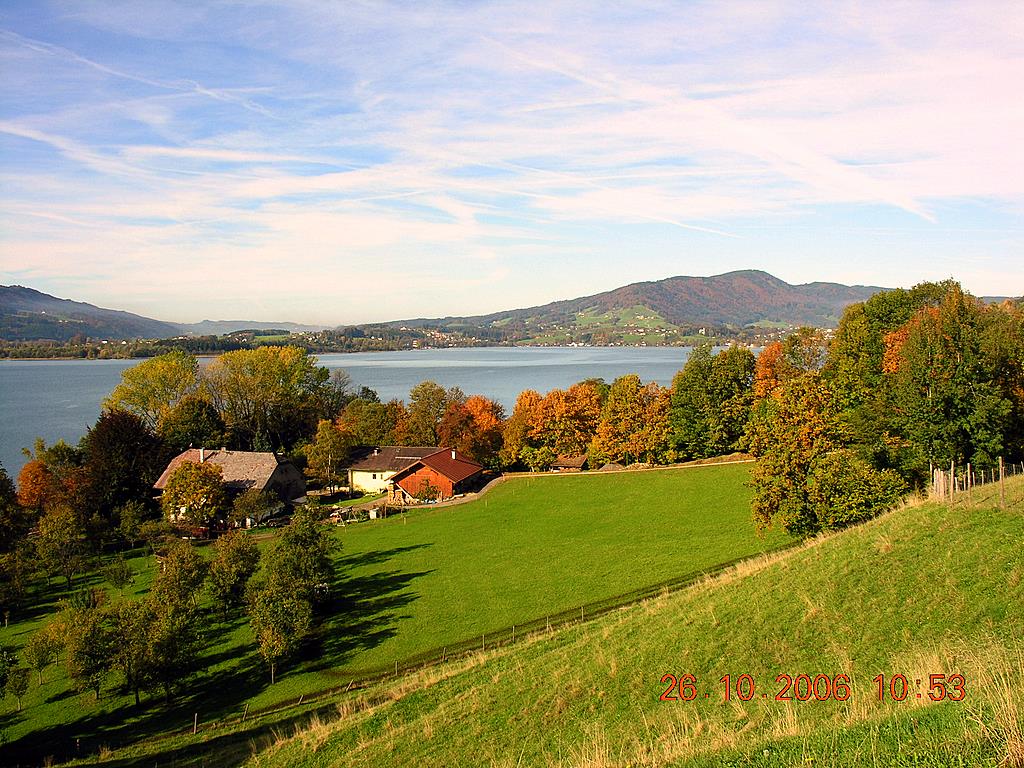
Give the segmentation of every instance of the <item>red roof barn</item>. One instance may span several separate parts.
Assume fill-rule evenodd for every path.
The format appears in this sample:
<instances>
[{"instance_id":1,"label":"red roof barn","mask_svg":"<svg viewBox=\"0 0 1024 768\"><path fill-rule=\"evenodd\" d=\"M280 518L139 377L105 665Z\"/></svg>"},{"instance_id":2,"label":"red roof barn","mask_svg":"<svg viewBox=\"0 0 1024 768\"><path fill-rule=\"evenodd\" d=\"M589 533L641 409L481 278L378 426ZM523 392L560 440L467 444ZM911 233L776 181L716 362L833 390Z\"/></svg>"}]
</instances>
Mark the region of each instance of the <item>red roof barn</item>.
<instances>
[{"instance_id":1,"label":"red roof barn","mask_svg":"<svg viewBox=\"0 0 1024 768\"><path fill-rule=\"evenodd\" d=\"M433 453L415 460L390 478L388 484L388 499L389 503L404 504L430 500L441 501L452 497L469 489L481 475L483 468L481 464L458 454L456 450L448 448L442 448Z\"/></svg>"}]
</instances>

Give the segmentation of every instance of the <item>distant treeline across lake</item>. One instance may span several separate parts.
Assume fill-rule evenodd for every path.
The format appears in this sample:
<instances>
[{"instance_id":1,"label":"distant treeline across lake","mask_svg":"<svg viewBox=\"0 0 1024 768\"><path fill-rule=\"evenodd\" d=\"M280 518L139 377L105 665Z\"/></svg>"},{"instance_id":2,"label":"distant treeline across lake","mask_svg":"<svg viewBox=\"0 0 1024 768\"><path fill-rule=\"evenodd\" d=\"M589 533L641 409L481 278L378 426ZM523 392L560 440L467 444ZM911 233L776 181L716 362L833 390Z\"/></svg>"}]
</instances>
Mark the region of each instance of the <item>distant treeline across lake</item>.
<instances>
[{"instance_id":1,"label":"distant treeline across lake","mask_svg":"<svg viewBox=\"0 0 1024 768\"><path fill-rule=\"evenodd\" d=\"M430 379L445 387L457 386L468 394L482 394L501 403L509 414L520 391L533 388L542 394L590 378L603 378L609 382L621 375L635 373L643 380L668 385L690 355L690 347L504 347L490 348L433 349L398 352L331 354L319 356L320 365L349 372L355 387L366 386L376 390L382 400L407 397L411 386ZM26 460L21 451L40 436L49 444L61 438L75 444L99 415L101 403L119 382L122 372L140 360L0 360L0 461L14 479Z\"/></svg>"}]
</instances>

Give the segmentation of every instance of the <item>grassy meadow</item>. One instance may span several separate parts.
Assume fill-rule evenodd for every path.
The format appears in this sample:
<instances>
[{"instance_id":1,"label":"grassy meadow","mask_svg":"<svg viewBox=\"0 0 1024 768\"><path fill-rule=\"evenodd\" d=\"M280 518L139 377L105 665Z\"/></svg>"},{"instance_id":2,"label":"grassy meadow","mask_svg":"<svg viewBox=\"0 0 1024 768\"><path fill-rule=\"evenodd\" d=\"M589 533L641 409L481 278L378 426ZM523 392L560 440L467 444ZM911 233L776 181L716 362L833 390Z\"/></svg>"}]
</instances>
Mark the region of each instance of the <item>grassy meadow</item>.
<instances>
[{"instance_id":1,"label":"grassy meadow","mask_svg":"<svg viewBox=\"0 0 1024 768\"><path fill-rule=\"evenodd\" d=\"M663 595L586 622L396 680L338 701L332 712L319 711L290 738L267 734L248 763L251 768L402 765L435 766L986 766L1019 767L1024 758L1024 480L1007 482L1008 508L998 509L995 489L976 490L973 507L922 502L862 526L739 566L681 592ZM850 675L853 690L847 701L775 701L777 674ZM964 700L933 702L927 696L929 674L964 675ZM665 673L696 676L698 696L692 701L660 701ZM749 701L723 701L721 676L751 674L757 694ZM873 677L905 674L911 689L905 701L879 701Z\"/></svg>"},{"instance_id":2,"label":"grassy meadow","mask_svg":"<svg viewBox=\"0 0 1024 768\"><path fill-rule=\"evenodd\" d=\"M514 478L496 486L479 500L456 506L423 510L333 529L341 544L336 606L298 660L283 666L279 681L271 687L244 618L212 619L203 662L207 669L170 705L151 700L137 711L111 678L99 700L72 692L59 664L47 669L41 688L34 681L19 713L12 698L4 702L0 723L7 742L0 750L14 756L83 755L190 728L195 713L205 722L237 718L246 706L256 711L412 662L446 648L451 649L507 638L507 628L590 606L587 611L632 598L659 585L681 582L742 558L786 545L788 538L778 534L759 541L749 519L748 465L737 464L637 472ZM0 645L18 649L65 594L55 580L52 586L38 589L27 615L0 631ZM153 577L153 559L139 556L131 563L140 576L130 591L141 595ZM74 586L103 585L94 574Z\"/></svg>"}]
</instances>

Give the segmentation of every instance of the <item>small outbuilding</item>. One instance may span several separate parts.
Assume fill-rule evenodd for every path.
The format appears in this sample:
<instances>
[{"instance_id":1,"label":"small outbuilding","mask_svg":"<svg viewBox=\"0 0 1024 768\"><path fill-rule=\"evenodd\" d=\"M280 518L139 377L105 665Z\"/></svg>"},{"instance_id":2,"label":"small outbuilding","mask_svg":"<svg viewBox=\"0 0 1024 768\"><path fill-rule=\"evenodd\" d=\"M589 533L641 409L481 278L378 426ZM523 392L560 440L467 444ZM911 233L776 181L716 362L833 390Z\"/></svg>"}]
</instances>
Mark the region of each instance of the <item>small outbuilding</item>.
<instances>
[{"instance_id":1,"label":"small outbuilding","mask_svg":"<svg viewBox=\"0 0 1024 768\"><path fill-rule=\"evenodd\" d=\"M561 455L551 464L551 469L558 472L581 472L587 468L588 458L586 454L579 454L577 455Z\"/></svg>"}]
</instances>

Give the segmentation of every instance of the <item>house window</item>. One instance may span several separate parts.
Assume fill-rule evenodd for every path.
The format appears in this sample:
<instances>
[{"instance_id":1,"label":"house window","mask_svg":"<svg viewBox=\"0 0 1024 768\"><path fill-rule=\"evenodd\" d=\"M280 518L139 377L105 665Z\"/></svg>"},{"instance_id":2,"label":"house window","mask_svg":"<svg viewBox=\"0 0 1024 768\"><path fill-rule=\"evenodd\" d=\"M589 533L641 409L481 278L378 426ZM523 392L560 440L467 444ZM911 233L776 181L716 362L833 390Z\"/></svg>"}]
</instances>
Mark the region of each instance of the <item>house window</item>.
<instances>
[{"instance_id":1,"label":"house window","mask_svg":"<svg viewBox=\"0 0 1024 768\"><path fill-rule=\"evenodd\" d=\"M375 473L372 474L372 479L376 480L377 478L377 474Z\"/></svg>"}]
</instances>

